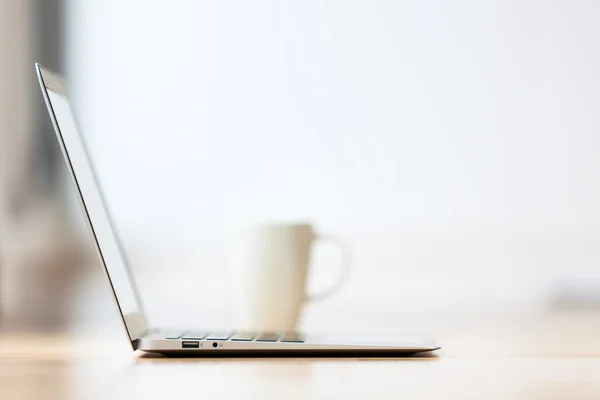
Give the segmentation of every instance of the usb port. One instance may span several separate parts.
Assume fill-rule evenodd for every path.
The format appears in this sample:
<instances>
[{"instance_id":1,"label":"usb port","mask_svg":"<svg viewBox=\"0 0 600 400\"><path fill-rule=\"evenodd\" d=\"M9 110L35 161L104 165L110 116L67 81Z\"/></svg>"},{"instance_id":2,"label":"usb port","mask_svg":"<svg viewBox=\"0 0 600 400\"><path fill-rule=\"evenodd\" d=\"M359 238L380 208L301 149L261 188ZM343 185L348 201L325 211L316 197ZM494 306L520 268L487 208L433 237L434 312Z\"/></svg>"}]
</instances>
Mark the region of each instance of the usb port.
<instances>
[{"instance_id":1,"label":"usb port","mask_svg":"<svg viewBox=\"0 0 600 400\"><path fill-rule=\"evenodd\" d=\"M199 348L199 342L197 341L183 341L182 344L182 348Z\"/></svg>"}]
</instances>

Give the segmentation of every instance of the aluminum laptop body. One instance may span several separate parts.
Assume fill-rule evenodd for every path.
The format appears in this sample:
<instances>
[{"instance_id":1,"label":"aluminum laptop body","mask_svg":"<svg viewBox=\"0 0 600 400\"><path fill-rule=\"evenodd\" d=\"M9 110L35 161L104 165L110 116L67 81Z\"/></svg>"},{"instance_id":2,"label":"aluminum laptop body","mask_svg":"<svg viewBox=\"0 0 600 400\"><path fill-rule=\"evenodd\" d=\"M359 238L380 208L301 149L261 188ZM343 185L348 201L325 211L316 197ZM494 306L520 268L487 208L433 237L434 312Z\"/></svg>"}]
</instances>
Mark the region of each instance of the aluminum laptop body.
<instances>
[{"instance_id":1,"label":"aluminum laptop body","mask_svg":"<svg viewBox=\"0 0 600 400\"><path fill-rule=\"evenodd\" d=\"M148 325L138 293L105 204L92 166L89 161L83 138L79 135L62 77L37 64L35 66L42 93L79 200L82 212L107 279L130 344L133 350L168 354L217 356L224 355L357 355L405 355L436 350L440 348L433 340L421 337L391 337L315 334L268 332L216 332L205 329L170 331Z\"/></svg>"}]
</instances>

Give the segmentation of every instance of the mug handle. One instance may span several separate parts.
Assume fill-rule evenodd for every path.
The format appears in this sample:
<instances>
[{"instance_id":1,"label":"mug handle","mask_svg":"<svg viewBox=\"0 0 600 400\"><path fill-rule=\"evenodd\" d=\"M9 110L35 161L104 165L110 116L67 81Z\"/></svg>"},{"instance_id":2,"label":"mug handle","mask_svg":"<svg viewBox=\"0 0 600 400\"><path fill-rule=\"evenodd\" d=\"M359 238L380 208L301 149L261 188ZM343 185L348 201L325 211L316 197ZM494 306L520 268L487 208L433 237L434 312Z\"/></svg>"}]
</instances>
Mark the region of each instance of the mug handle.
<instances>
[{"instance_id":1,"label":"mug handle","mask_svg":"<svg viewBox=\"0 0 600 400\"><path fill-rule=\"evenodd\" d=\"M342 288L346 283L349 277L351 261L350 252L347 246L342 241L335 237L327 235L317 235L314 240L317 241L330 242L336 245L340 251L341 257L341 270L340 275L335 283L321 293L313 294L306 294L306 300L311 301L315 301L322 300L334 294Z\"/></svg>"}]
</instances>

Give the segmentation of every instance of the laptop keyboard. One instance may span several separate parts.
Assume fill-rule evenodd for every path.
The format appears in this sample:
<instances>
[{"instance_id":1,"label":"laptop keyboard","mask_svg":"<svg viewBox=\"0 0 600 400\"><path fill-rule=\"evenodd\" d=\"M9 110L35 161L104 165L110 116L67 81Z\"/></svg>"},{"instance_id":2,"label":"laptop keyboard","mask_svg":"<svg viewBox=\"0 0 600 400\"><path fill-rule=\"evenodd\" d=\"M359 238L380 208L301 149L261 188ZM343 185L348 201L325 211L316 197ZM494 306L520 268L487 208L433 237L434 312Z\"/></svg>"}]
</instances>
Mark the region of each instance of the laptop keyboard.
<instances>
[{"instance_id":1,"label":"laptop keyboard","mask_svg":"<svg viewBox=\"0 0 600 400\"><path fill-rule=\"evenodd\" d=\"M253 342L251 341L262 342L274 342L297 343L304 343L305 340L302 334L295 332L284 333L270 332L201 332L191 331L180 334L170 334L166 336L166 339L173 340L203 340L226 341Z\"/></svg>"}]
</instances>

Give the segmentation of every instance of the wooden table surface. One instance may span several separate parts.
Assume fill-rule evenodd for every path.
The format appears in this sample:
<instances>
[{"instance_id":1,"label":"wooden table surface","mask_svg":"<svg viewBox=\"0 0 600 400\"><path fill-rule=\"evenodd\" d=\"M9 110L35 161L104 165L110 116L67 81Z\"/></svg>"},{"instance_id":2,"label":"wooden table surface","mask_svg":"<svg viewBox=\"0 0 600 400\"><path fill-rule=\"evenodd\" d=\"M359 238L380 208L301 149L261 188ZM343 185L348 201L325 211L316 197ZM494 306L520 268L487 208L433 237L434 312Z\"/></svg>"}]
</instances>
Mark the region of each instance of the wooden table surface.
<instances>
[{"instance_id":1,"label":"wooden table surface","mask_svg":"<svg viewBox=\"0 0 600 400\"><path fill-rule=\"evenodd\" d=\"M440 323L433 323L431 332L444 347L434 355L394 359L358 358L349 359L337 358L206 358L176 359L131 352L123 341L93 339L75 339L63 336L0 334L0 399L40 398L49 399L89 398L108 399L123 398L286 399L341 398L521 398L526 399L549 398L600 398L600 314L548 313L529 317L507 318Z\"/></svg>"}]
</instances>

